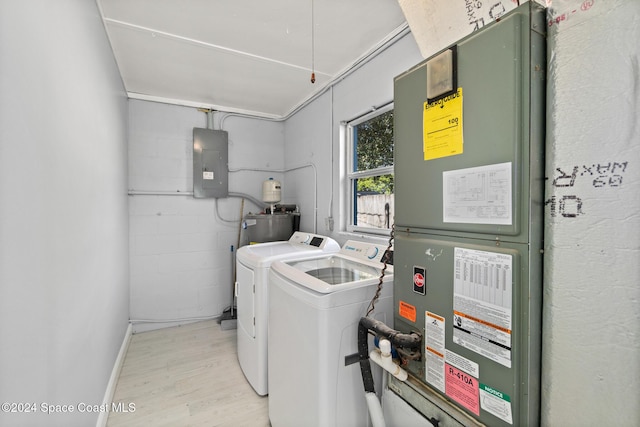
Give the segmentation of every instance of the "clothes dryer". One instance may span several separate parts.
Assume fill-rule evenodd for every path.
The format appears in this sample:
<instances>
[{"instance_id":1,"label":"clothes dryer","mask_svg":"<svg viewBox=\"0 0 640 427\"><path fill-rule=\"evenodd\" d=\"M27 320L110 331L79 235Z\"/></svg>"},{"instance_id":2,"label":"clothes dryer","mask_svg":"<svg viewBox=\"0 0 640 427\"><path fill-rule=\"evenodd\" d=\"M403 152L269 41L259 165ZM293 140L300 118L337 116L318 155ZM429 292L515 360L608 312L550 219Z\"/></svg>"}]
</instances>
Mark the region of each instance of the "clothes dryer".
<instances>
[{"instance_id":1,"label":"clothes dryer","mask_svg":"<svg viewBox=\"0 0 640 427\"><path fill-rule=\"evenodd\" d=\"M316 426L329 427L370 425L358 358L357 333L360 318L366 315L369 305L377 290L387 251L385 246L353 241L348 241L338 254L319 256L302 260L274 262L269 273L270 300L269 309L269 375L270 379L269 414L272 427ZM390 322L393 316L393 266L387 265L379 298L371 316L383 322ZM375 375L382 377L379 370Z\"/></svg>"},{"instance_id":2,"label":"clothes dryer","mask_svg":"<svg viewBox=\"0 0 640 427\"><path fill-rule=\"evenodd\" d=\"M268 394L267 348L268 344L268 309L269 291L267 282L269 267L273 261L278 260L306 258L323 254L337 253L340 249L340 245L334 240L328 237L297 231L287 241L260 243L239 248L236 255L236 275L235 290L237 309L237 347L238 359L242 370L249 383L260 396Z\"/></svg>"}]
</instances>

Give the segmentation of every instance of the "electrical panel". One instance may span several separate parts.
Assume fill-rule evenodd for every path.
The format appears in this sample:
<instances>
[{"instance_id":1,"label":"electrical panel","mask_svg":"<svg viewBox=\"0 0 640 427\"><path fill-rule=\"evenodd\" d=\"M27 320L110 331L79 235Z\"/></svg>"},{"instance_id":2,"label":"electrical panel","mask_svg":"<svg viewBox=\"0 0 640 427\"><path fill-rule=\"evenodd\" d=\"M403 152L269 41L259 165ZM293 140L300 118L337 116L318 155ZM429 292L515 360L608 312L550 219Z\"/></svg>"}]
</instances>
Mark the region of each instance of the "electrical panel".
<instances>
[{"instance_id":1,"label":"electrical panel","mask_svg":"<svg viewBox=\"0 0 640 427\"><path fill-rule=\"evenodd\" d=\"M227 131L205 129L201 128L193 128L193 192L195 198L223 198L228 196L228 135Z\"/></svg>"},{"instance_id":2,"label":"electrical panel","mask_svg":"<svg viewBox=\"0 0 640 427\"><path fill-rule=\"evenodd\" d=\"M395 203L394 329L404 332L418 331L424 339L419 357L408 361L409 382L401 383L392 377L388 387L430 419L438 419L441 425L474 425L511 426L539 424L541 326L544 169L545 41L544 8L530 1L394 79ZM456 417L441 415L456 412Z\"/></svg>"}]
</instances>

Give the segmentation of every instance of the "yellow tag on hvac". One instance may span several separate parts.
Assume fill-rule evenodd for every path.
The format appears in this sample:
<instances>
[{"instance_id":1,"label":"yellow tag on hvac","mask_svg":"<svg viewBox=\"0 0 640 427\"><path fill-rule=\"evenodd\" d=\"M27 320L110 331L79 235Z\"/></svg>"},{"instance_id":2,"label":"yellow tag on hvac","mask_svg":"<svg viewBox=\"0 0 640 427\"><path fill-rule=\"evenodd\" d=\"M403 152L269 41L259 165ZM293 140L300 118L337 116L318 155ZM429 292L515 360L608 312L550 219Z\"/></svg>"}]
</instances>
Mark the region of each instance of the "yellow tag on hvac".
<instances>
[{"instance_id":1,"label":"yellow tag on hvac","mask_svg":"<svg viewBox=\"0 0 640 427\"><path fill-rule=\"evenodd\" d=\"M457 92L430 103L424 102L423 125L423 144L424 160L430 160L459 154L463 153L463 97L462 88L458 88Z\"/></svg>"}]
</instances>

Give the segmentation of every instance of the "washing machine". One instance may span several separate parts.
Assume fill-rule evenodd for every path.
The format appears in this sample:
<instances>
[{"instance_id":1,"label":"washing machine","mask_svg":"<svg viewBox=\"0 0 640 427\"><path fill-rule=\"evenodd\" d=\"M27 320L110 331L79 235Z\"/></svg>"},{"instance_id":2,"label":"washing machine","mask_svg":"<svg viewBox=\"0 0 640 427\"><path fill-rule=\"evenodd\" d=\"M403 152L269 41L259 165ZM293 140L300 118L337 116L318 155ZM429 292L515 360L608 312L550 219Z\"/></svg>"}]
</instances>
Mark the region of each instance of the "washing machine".
<instances>
[{"instance_id":1,"label":"washing machine","mask_svg":"<svg viewBox=\"0 0 640 427\"><path fill-rule=\"evenodd\" d=\"M267 333L269 292L267 284L269 267L274 260L297 259L325 254L335 253L340 250L340 245L334 240L328 237L297 231L286 241L260 243L239 248L236 254L236 275L235 290L237 309L237 351L239 363L244 374L248 381L257 393L262 396L268 394L267 344L268 338Z\"/></svg>"},{"instance_id":2,"label":"washing machine","mask_svg":"<svg viewBox=\"0 0 640 427\"><path fill-rule=\"evenodd\" d=\"M358 357L357 335L359 320L365 315L380 283L382 287L371 317L389 323L393 317L393 277L392 256L387 257L387 246L354 241L347 241L338 254L319 256L302 260L274 262L269 273L270 300L269 305L269 363L268 368L270 381L269 400L269 415L272 427L288 427L307 426L329 427L348 426L353 427L370 425ZM389 259L382 282L380 278L384 266L383 259ZM382 376L380 370L373 375Z\"/></svg>"}]
</instances>

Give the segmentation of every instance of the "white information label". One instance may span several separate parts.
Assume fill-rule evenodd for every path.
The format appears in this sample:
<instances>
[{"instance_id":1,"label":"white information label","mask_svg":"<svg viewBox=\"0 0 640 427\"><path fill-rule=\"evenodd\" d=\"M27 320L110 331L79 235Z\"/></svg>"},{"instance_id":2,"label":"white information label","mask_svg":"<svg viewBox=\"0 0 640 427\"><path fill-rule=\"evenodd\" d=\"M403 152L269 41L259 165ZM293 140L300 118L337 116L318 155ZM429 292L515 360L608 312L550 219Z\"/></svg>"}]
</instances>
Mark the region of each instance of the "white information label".
<instances>
[{"instance_id":1,"label":"white information label","mask_svg":"<svg viewBox=\"0 0 640 427\"><path fill-rule=\"evenodd\" d=\"M425 332L426 334L424 354L426 355L425 360L426 381L445 394L445 318L436 314L427 311L425 314Z\"/></svg>"},{"instance_id":2,"label":"white information label","mask_svg":"<svg viewBox=\"0 0 640 427\"><path fill-rule=\"evenodd\" d=\"M513 425L513 421L510 396L507 395L493 388L481 383L479 387L480 404L482 409L490 413L508 423Z\"/></svg>"},{"instance_id":3,"label":"white information label","mask_svg":"<svg viewBox=\"0 0 640 427\"><path fill-rule=\"evenodd\" d=\"M512 300L512 255L460 248L455 248L454 255L453 342L467 348L507 367L511 367Z\"/></svg>"},{"instance_id":4,"label":"white information label","mask_svg":"<svg viewBox=\"0 0 640 427\"><path fill-rule=\"evenodd\" d=\"M206 180L213 180L214 178L214 172L212 171L204 171L203 174L203 179Z\"/></svg>"},{"instance_id":5,"label":"white information label","mask_svg":"<svg viewBox=\"0 0 640 427\"><path fill-rule=\"evenodd\" d=\"M466 223L512 225L512 163L505 163L443 172L443 222L450 223Z\"/></svg>"},{"instance_id":6,"label":"white information label","mask_svg":"<svg viewBox=\"0 0 640 427\"><path fill-rule=\"evenodd\" d=\"M446 350L445 357L446 362L451 365L477 378L479 377L479 364L458 354L453 352L449 350Z\"/></svg>"}]
</instances>

